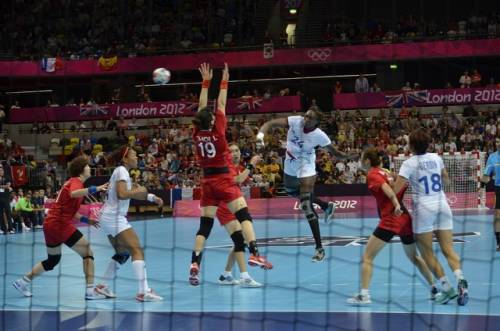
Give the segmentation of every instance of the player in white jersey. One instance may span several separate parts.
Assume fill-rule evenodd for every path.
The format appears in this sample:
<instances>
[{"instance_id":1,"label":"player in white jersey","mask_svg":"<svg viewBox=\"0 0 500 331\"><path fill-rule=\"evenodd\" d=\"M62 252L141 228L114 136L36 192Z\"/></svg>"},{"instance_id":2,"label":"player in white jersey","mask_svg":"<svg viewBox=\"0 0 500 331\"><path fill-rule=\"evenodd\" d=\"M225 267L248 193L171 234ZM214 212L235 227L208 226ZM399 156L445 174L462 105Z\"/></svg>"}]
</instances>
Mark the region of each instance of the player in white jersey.
<instances>
[{"instance_id":1,"label":"player in white jersey","mask_svg":"<svg viewBox=\"0 0 500 331\"><path fill-rule=\"evenodd\" d=\"M126 217L129 207L130 199L145 200L156 203L158 206L162 206L163 200L153 194L149 194L146 188L138 185L133 185L129 173L129 169L137 167L137 152L126 145L116 151L111 155L110 160L113 164L118 165L113 172L109 182L109 187L107 199L101 211L100 220L101 227L106 233L115 250L115 254L110 261L106 272L103 278L107 281L113 279L116 272L120 265L124 264L131 254L133 271L138 281L138 293L135 299L142 302L147 301L160 301L164 299L155 293L148 285L147 277L144 258L144 253L138 237L136 233L129 223ZM97 287L101 293L109 297L117 297L106 284L99 284Z\"/></svg>"},{"instance_id":2,"label":"player in white jersey","mask_svg":"<svg viewBox=\"0 0 500 331\"><path fill-rule=\"evenodd\" d=\"M317 108L310 108L304 116L292 116L285 118L280 118L269 121L262 125L256 138L258 146L264 146L264 136L272 126L283 126L288 128L286 150L286 158L284 164L284 183L287 194L300 199L300 205L308 221L315 241L316 247L315 253L312 258L312 262L319 262L324 259L325 253L322 245L318 217L312 203L318 204L325 212L325 221L328 221L332 216L336 205L332 202L327 203L314 196L314 188L316 177L316 147L324 148L334 156L344 159L349 157L335 148L327 134L320 129L321 113ZM357 159L360 155L351 155L349 156Z\"/></svg>"},{"instance_id":3,"label":"player in white jersey","mask_svg":"<svg viewBox=\"0 0 500 331\"><path fill-rule=\"evenodd\" d=\"M413 214L413 230L418 248L424 260L441 284L444 290L436 295L436 302L444 304L456 297L459 305L465 305L468 300L468 286L462 271L459 257L453 249L453 219L451 210L443 190L444 184L448 184L450 180L442 159L438 154L426 152L431 139L425 128L420 128L415 130L410 134L409 141L410 150L414 155L407 160L403 162L394 186L394 191L399 192L409 183L412 190ZM442 251L457 279L458 285L458 294L450 284L433 250L433 232L436 236Z\"/></svg>"}]
</instances>

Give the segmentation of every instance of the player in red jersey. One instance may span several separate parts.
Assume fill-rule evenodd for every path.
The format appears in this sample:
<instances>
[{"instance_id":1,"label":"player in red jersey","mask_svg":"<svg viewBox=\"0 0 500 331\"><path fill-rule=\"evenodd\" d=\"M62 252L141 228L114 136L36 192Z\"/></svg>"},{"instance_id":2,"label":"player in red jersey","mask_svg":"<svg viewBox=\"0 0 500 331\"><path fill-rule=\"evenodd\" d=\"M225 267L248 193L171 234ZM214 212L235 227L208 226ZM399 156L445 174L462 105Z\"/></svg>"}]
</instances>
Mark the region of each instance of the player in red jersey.
<instances>
[{"instance_id":1,"label":"player in red jersey","mask_svg":"<svg viewBox=\"0 0 500 331\"><path fill-rule=\"evenodd\" d=\"M429 284L431 288L431 300L438 292L433 281L433 277L429 269L423 260L417 253L415 242L412 229L412 222L411 217L406 209L398 201L402 199L405 189L396 195L391 187L394 182L394 178L384 169L380 167L381 161L378 151L374 148L369 148L364 153L362 158L363 166L370 168L367 177L367 182L368 188L375 198L379 211L380 221L378 226L369 238L363 258L361 280L361 292L346 301L350 304L371 304L371 298L369 292L369 286L373 271L373 261L382 248L396 235L400 237L406 255L410 260L418 268Z\"/></svg>"},{"instance_id":2,"label":"player in red jersey","mask_svg":"<svg viewBox=\"0 0 500 331\"><path fill-rule=\"evenodd\" d=\"M83 184L90 176L90 169L86 156L79 156L72 161L69 166L69 171L71 178L64 184L59 193L54 206L48 210L49 212L43 223L43 229L47 248L48 258L41 262L37 263L29 273L14 282L13 286L26 296L31 298L32 294L28 287L33 279L46 271L53 270L56 265L60 262L63 243L80 255L83 260L83 267L86 280L86 288L85 299L90 300L106 298L95 290L94 283L94 262L93 253L87 240L83 235L72 223L73 218L77 218L82 222L98 227L99 225L97 220L80 215L78 211L85 196L94 193L107 190L108 183L97 187L93 185L85 189Z\"/></svg>"},{"instance_id":3,"label":"player in red jersey","mask_svg":"<svg viewBox=\"0 0 500 331\"><path fill-rule=\"evenodd\" d=\"M228 167L229 151L225 134L227 123L225 113L229 75L227 63L225 63L215 113L207 107L208 99L208 90L212 76L212 71L208 63L202 63L199 70L203 79L198 111L194 119L193 140L196 147L197 158L203 171L202 188L202 194L200 203L201 209L200 225L196 236L194 249L192 255L189 280L191 285L200 285L200 267L204 243L211 231L218 206L222 203L226 204L229 209L241 224L252 221L244 198ZM245 243L241 229L232 229L235 231L230 234L234 244L235 256L241 271L245 269L244 256ZM240 282L241 286L253 286L255 282L247 272L242 272Z\"/></svg>"}]
</instances>

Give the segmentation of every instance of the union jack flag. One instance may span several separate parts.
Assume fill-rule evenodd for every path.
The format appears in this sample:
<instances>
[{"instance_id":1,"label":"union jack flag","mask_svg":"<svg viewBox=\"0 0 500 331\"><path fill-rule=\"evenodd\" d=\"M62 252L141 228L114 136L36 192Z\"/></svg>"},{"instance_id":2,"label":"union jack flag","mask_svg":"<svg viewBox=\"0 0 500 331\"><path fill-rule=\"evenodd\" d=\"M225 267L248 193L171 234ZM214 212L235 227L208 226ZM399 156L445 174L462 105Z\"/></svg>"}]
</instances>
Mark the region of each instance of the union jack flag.
<instances>
[{"instance_id":1,"label":"union jack flag","mask_svg":"<svg viewBox=\"0 0 500 331\"><path fill-rule=\"evenodd\" d=\"M239 99L237 108L241 110L245 109L250 111L262 106L261 102L262 104L263 99L258 97L248 96L244 96Z\"/></svg>"},{"instance_id":2,"label":"union jack flag","mask_svg":"<svg viewBox=\"0 0 500 331\"><path fill-rule=\"evenodd\" d=\"M385 100L388 107L394 107L398 108L402 106L417 106L425 104L427 101L428 94L427 90L417 90L413 91L402 91L398 94L385 94Z\"/></svg>"}]
</instances>

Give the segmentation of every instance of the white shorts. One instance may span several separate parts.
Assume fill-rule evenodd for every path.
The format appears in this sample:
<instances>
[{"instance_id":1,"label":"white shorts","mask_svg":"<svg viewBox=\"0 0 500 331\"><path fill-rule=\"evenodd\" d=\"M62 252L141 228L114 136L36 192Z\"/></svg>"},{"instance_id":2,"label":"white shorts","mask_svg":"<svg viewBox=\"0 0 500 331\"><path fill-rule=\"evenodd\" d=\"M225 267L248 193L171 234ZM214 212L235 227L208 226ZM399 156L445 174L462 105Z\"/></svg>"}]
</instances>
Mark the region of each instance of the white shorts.
<instances>
[{"instance_id":1,"label":"white shorts","mask_svg":"<svg viewBox=\"0 0 500 331\"><path fill-rule=\"evenodd\" d=\"M311 162L305 159L294 159L296 160L289 159L285 159L284 164L284 173L294 177L301 178L311 177L316 175L316 166L315 162Z\"/></svg>"},{"instance_id":2,"label":"white shorts","mask_svg":"<svg viewBox=\"0 0 500 331\"><path fill-rule=\"evenodd\" d=\"M104 215L101 215L100 220L100 225L106 234L115 237L120 233L132 227L125 216L114 216L112 217Z\"/></svg>"},{"instance_id":3,"label":"white shorts","mask_svg":"<svg viewBox=\"0 0 500 331\"><path fill-rule=\"evenodd\" d=\"M418 207L413 209L412 215L413 233L418 234L432 232L436 230L453 230L453 217L451 209L448 203L444 198L433 202L420 203Z\"/></svg>"}]
</instances>

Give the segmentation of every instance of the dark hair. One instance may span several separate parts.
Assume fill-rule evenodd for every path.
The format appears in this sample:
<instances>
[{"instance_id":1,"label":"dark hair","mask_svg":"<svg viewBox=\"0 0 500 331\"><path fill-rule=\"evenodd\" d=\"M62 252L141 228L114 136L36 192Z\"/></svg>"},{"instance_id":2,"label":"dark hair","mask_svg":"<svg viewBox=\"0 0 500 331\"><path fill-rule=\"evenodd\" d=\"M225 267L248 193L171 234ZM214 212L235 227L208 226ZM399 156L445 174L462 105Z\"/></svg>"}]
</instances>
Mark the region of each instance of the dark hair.
<instances>
[{"instance_id":1,"label":"dark hair","mask_svg":"<svg viewBox=\"0 0 500 331\"><path fill-rule=\"evenodd\" d=\"M409 137L409 144L412 150L418 155L425 154L429 146L430 140L431 142L431 138L426 129L421 127L416 129L412 131Z\"/></svg>"},{"instance_id":2,"label":"dark hair","mask_svg":"<svg viewBox=\"0 0 500 331\"><path fill-rule=\"evenodd\" d=\"M315 115L317 122L318 122L316 126L319 127L320 124L322 120L322 113L319 107L317 106L311 106L308 110L308 111L311 110Z\"/></svg>"},{"instance_id":3,"label":"dark hair","mask_svg":"<svg viewBox=\"0 0 500 331\"><path fill-rule=\"evenodd\" d=\"M78 156L71 161L69 165L69 171L70 177L77 177L79 176L83 173L84 169L88 164L88 158L84 156Z\"/></svg>"},{"instance_id":4,"label":"dark hair","mask_svg":"<svg viewBox=\"0 0 500 331\"><path fill-rule=\"evenodd\" d=\"M375 147L370 147L364 151L362 160L365 161L365 160L369 160L370 161L370 165L373 167L379 166L381 163L381 158L379 154L379 153Z\"/></svg>"},{"instance_id":5,"label":"dark hair","mask_svg":"<svg viewBox=\"0 0 500 331\"><path fill-rule=\"evenodd\" d=\"M210 129L211 122L214 116L212 112L208 107L204 107L197 112L192 122L198 129L202 130L206 130Z\"/></svg>"},{"instance_id":6,"label":"dark hair","mask_svg":"<svg viewBox=\"0 0 500 331\"><path fill-rule=\"evenodd\" d=\"M124 157L126 157L130 150L134 149L133 148L127 145L126 145L115 150L107 157L106 161L107 165L111 166L115 166L119 165L122 161Z\"/></svg>"}]
</instances>

